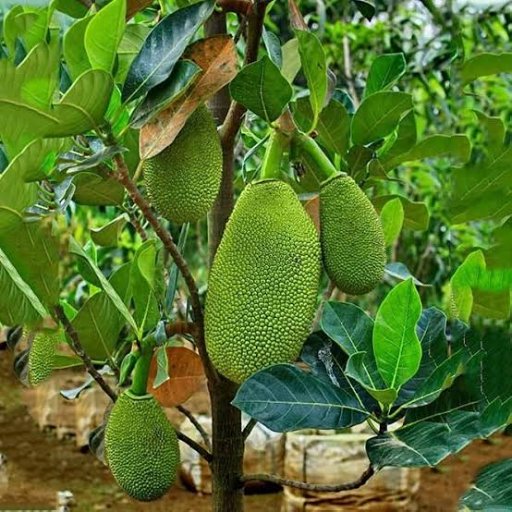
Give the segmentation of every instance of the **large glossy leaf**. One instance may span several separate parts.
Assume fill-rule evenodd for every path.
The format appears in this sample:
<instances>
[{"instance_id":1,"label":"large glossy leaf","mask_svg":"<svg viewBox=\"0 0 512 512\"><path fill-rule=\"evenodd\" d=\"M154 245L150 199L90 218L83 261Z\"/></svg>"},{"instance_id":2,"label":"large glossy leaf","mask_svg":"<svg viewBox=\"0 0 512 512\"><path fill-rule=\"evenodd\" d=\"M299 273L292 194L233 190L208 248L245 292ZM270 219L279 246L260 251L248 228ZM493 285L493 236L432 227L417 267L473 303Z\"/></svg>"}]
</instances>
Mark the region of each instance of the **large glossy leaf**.
<instances>
[{"instance_id":1,"label":"large glossy leaf","mask_svg":"<svg viewBox=\"0 0 512 512\"><path fill-rule=\"evenodd\" d=\"M403 196L395 194L373 197L372 202L378 211L380 212L386 203L396 198L401 200L404 211L404 227L419 231L423 231L428 229L430 218L428 207L424 202L414 202Z\"/></svg>"},{"instance_id":2,"label":"large glossy leaf","mask_svg":"<svg viewBox=\"0 0 512 512\"><path fill-rule=\"evenodd\" d=\"M146 39L139 53L131 65L123 90L123 101L129 101L143 95L153 88L166 80L172 72L176 63L183 53L194 35L201 25L206 21L213 11L215 4L215 0L205 0L176 11L162 20L151 32Z\"/></svg>"},{"instance_id":3,"label":"large glossy leaf","mask_svg":"<svg viewBox=\"0 0 512 512\"><path fill-rule=\"evenodd\" d=\"M282 75L278 67L265 55L258 61L243 68L230 84L230 91L232 98L269 123L275 121L281 114L284 108L290 100L292 96L292 87Z\"/></svg>"},{"instance_id":4,"label":"large glossy leaf","mask_svg":"<svg viewBox=\"0 0 512 512\"><path fill-rule=\"evenodd\" d=\"M465 61L460 70L460 76L463 86L464 86L477 79L483 77L503 73L508 73L512 71L512 53L491 53L483 52Z\"/></svg>"},{"instance_id":5,"label":"large glossy leaf","mask_svg":"<svg viewBox=\"0 0 512 512\"><path fill-rule=\"evenodd\" d=\"M70 252L76 255L89 270L91 272L95 275L102 288L119 312L124 318L129 325L133 328L136 333L139 333L137 325L133 317L123 301L109 282L104 276L100 269L94 264L90 257L76 241L74 238L70 238Z\"/></svg>"},{"instance_id":6,"label":"large glossy leaf","mask_svg":"<svg viewBox=\"0 0 512 512\"><path fill-rule=\"evenodd\" d=\"M417 373L420 364L422 351L420 342L416 333L416 325L421 315L421 301L412 279L399 284L389 293L381 304L376 316L373 332L373 347L378 369L384 381L390 388L398 389Z\"/></svg>"},{"instance_id":7,"label":"large glossy leaf","mask_svg":"<svg viewBox=\"0 0 512 512\"><path fill-rule=\"evenodd\" d=\"M92 21L86 26L84 44L89 60L93 68L100 69L111 72L115 62L118 47L122 39L126 23L126 0L112 0L108 5L101 9L98 13L94 15Z\"/></svg>"},{"instance_id":8,"label":"large glossy leaf","mask_svg":"<svg viewBox=\"0 0 512 512\"><path fill-rule=\"evenodd\" d=\"M139 23L127 25L122 39L119 45L118 52L118 62L116 76L115 74L116 83L123 84L125 81L132 63L139 52L144 42L150 31L150 27Z\"/></svg>"},{"instance_id":9,"label":"large glossy leaf","mask_svg":"<svg viewBox=\"0 0 512 512\"><path fill-rule=\"evenodd\" d=\"M73 79L77 78L84 72L91 68L91 64L85 48L85 33L87 28L93 17L89 16L76 21L68 30L65 34L63 40L63 53L67 66L68 71Z\"/></svg>"},{"instance_id":10,"label":"large glossy leaf","mask_svg":"<svg viewBox=\"0 0 512 512\"><path fill-rule=\"evenodd\" d=\"M279 432L291 431L306 428L339 429L346 428L361 423L368 417L369 413L362 407L353 394L331 385L292 365L280 364L260 371L247 380L240 388L233 403L237 407L259 421L272 430Z\"/></svg>"},{"instance_id":11,"label":"large glossy leaf","mask_svg":"<svg viewBox=\"0 0 512 512\"><path fill-rule=\"evenodd\" d=\"M12 9L6 16L4 20L3 31L4 40L12 57L15 53L16 43L18 39L22 41L25 49L28 52L45 39L51 17L51 13L47 7L39 8L34 8L18 6L19 8Z\"/></svg>"},{"instance_id":12,"label":"large glossy leaf","mask_svg":"<svg viewBox=\"0 0 512 512\"><path fill-rule=\"evenodd\" d=\"M325 53L322 44L316 35L310 31L302 30L297 30L295 33L299 44L298 48L302 66L307 82L310 94L309 96L311 107L313 114L312 123L306 131L310 132L315 129L321 112L326 101L328 86L327 65Z\"/></svg>"},{"instance_id":13,"label":"large glossy leaf","mask_svg":"<svg viewBox=\"0 0 512 512\"><path fill-rule=\"evenodd\" d=\"M156 264L157 249L155 240L148 240L139 247L132 263L130 279L131 279L135 309L134 317L140 332L144 332L153 329L160 319L159 308L158 303L155 296L156 276L157 269Z\"/></svg>"},{"instance_id":14,"label":"large glossy leaf","mask_svg":"<svg viewBox=\"0 0 512 512\"><path fill-rule=\"evenodd\" d=\"M365 145L385 137L393 132L397 126L402 116L407 112L412 109L412 97L408 94L397 92L378 92L366 98L359 107L354 116L352 122L352 140L354 144Z\"/></svg>"},{"instance_id":15,"label":"large glossy leaf","mask_svg":"<svg viewBox=\"0 0 512 512\"><path fill-rule=\"evenodd\" d=\"M464 135L432 135L421 141L408 151L391 158L386 159L385 164L385 169L391 169L402 163L412 161L445 156L450 156L459 160L463 163L469 161L471 150L471 146L468 138Z\"/></svg>"},{"instance_id":16,"label":"large glossy leaf","mask_svg":"<svg viewBox=\"0 0 512 512\"><path fill-rule=\"evenodd\" d=\"M365 92L365 97L377 92L386 90L392 87L400 77L404 75L406 67L406 62L403 53L396 53L394 54L387 54L379 56L372 62L368 76Z\"/></svg>"},{"instance_id":17,"label":"large glossy leaf","mask_svg":"<svg viewBox=\"0 0 512 512\"><path fill-rule=\"evenodd\" d=\"M512 458L507 458L487 465L477 476L476 480L470 489L464 493L459 502L459 509L467 511L479 510L498 511L504 511L512 509Z\"/></svg>"}]
</instances>

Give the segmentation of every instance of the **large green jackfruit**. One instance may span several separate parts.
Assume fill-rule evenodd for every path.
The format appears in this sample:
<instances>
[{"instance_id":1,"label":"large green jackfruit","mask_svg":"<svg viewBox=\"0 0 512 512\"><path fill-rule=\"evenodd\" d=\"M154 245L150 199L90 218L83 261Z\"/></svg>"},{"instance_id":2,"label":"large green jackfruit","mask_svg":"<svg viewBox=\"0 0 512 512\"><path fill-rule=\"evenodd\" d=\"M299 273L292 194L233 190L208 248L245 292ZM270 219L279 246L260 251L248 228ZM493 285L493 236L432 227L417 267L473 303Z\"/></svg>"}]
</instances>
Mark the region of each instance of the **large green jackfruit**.
<instances>
[{"instance_id":1,"label":"large green jackfruit","mask_svg":"<svg viewBox=\"0 0 512 512\"><path fill-rule=\"evenodd\" d=\"M159 154L145 162L144 167L145 182L153 205L164 218L176 223L195 222L204 217L211 208L219 191L222 174L222 151L214 120L206 107L202 106L194 112L172 144Z\"/></svg>"},{"instance_id":2,"label":"large green jackfruit","mask_svg":"<svg viewBox=\"0 0 512 512\"><path fill-rule=\"evenodd\" d=\"M376 211L367 197L354 180L347 176L337 176L323 183L320 194L320 211L321 239L324 263L326 271L339 290L352 295L365 294L374 288L382 278L386 263L386 250L383 229Z\"/></svg>"},{"instance_id":3,"label":"large green jackfruit","mask_svg":"<svg viewBox=\"0 0 512 512\"><path fill-rule=\"evenodd\" d=\"M30 385L34 386L38 385L50 377L54 366L56 352L61 340L61 333L58 331L42 331L35 334L30 348L28 360L28 377Z\"/></svg>"},{"instance_id":4,"label":"large green jackfruit","mask_svg":"<svg viewBox=\"0 0 512 512\"><path fill-rule=\"evenodd\" d=\"M242 193L231 216L215 258L209 279L205 313L205 328L208 353L219 372L234 382L240 383L259 370L273 364L293 361L298 357L314 318L321 261L319 240L314 225L290 186L277 180L267 180L248 185Z\"/></svg>"},{"instance_id":5,"label":"large green jackfruit","mask_svg":"<svg viewBox=\"0 0 512 512\"><path fill-rule=\"evenodd\" d=\"M113 407L108 420L105 437L106 457L113 475L121 488L134 499L141 501L152 501L160 498L167 493L175 480L180 462L180 455L177 435L161 407L152 395L136 396L128 390L120 396Z\"/></svg>"}]
</instances>

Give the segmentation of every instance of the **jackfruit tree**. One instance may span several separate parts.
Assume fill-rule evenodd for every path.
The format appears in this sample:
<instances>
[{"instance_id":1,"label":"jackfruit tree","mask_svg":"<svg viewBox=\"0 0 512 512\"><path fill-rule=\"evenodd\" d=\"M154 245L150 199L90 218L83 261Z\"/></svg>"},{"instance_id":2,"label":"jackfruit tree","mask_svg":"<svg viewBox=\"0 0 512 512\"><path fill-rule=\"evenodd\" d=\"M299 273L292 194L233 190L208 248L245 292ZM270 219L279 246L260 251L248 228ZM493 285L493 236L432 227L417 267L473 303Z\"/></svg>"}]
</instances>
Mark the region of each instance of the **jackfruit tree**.
<instances>
[{"instance_id":1,"label":"jackfruit tree","mask_svg":"<svg viewBox=\"0 0 512 512\"><path fill-rule=\"evenodd\" d=\"M510 317L511 268L509 139L502 119L478 111L478 120L489 132L482 150L482 135L461 125L458 133L448 135L425 129L427 102L400 82L407 69L404 53L381 54L356 82L350 73L350 55L345 54L343 73L321 38L322 30L304 2L289 1L288 6L266 0L134 1L52 1L41 7L20 2L4 13L0 50L0 323L9 326L9 346L14 352L14 371L25 386L40 386L55 373L72 367L90 375L83 387L99 386L111 400L103 424L91 434L91 451L108 466L119 487L133 499L146 502L164 498L180 475L180 441L205 460L212 473L212 511L242 512L245 487L254 480L316 492L339 492L361 487L384 467L434 467L472 442L505 429L512 419L512 388L504 380L512 355L504 324ZM307 429L343 431L364 423L371 433L366 444L368 467L355 481L330 485L290 480L277 475L244 473L244 444L257 422L278 433ZM512 71L509 54L464 55L462 42L450 46L450 95L467 108L468 120L489 76ZM430 247L434 229L464 239L464 258L458 268L441 269L450 279L424 282L420 270L442 258L418 247ZM212 422L207 433L183 404L207 382ZM169 407L177 407L198 430L198 442L168 420ZM347 2L345 15L373 17L371 2ZM420 184L444 182L452 181L423 201ZM479 230L478 241L470 244L464 236L469 225ZM464 94L464 87L472 87L471 102ZM288 18L291 26L275 34ZM397 255L409 254L406 265Z\"/></svg>"}]
</instances>

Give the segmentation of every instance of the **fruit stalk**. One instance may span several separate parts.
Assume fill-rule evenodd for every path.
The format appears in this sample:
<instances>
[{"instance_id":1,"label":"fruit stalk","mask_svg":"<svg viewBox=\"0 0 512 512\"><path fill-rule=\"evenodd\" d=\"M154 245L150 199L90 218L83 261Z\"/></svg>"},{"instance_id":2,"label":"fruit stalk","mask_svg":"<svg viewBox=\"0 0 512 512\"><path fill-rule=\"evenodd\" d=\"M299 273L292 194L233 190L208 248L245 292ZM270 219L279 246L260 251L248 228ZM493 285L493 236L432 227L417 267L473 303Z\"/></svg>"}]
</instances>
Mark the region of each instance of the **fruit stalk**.
<instances>
[{"instance_id":1,"label":"fruit stalk","mask_svg":"<svg viewBox=\"0 0 512 512\"><path fill-rule=\"evenodd\" d=\"M270 137L263 161L260 176L261 180L274 179L279 179L281 174L281 163L285 147L287 142L287 138L282 132L274 131Z\"/></svg>"},{"instance_id":2,"label":"fruit stalk","mask_svg":"<svg viewBox=\"0 0 512 512\"><path fill-rule=\"evenodd\" d=\"M337 175L341 174L332 163L319 146L312 138L302 133L298 133L294 138L293 143L300 159L308 169L312 171L320 183L322 183Z\"/></svg>"}]
</instances>

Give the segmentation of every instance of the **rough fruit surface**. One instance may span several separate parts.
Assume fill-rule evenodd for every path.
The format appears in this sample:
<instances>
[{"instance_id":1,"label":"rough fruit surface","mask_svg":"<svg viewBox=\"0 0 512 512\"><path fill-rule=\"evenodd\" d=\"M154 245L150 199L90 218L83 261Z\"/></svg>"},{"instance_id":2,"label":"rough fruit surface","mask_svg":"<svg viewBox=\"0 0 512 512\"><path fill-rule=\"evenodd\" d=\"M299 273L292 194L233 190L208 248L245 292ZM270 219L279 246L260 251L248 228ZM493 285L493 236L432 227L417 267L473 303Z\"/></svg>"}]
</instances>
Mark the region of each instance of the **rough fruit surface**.
<instances>
[{"instance_id":1,"label":"rough fruit surface","mask_svg":"<svg viewBox=\"0 0 512 512\"><path fill-rule=\"evenodd\" d=\"M43 331L37 333L34 337L29 353L28 372L29 382L31 386L36 386L49 378L52 372L57 348L61 339L59 331Z\"/></svg>"},{"instance_id":2,"label":"rough fruit surface","mask_svg":"<svg viewBox=\"0 0 512 512\"><path fill-rule=\"evenodd\" d=\"M298 357L314 318L320 269L320 246L314 225L290 186L280 181L270 180L248 185L242 193L228 223L214 261L209 279L205 313L205 329L208 353L219 372L234 382L240 383L259 370L273 364L294 361Z\"/></svg>"},{"instance_id":3,"label":"rough fruit surface","mask_svg":"<svg viewBox=\"0 0 512 512\"><path fill-rule=\"evenodd\" d=\"M195 222L204 217L211 208L219 191L222 174L222 151L214 120L206 107L201 106L191 116L172 144L159 154L144 164L144 173L147 189L153 205L164 218L176 223Z\"/></svg>"},{"instance_id":4,"label":"rough fruit surface","mask_svg":"<svg viewBox=\"0 0 512 512\"><path fill-rule=\"evenodd\" d=\"M162 409L152 395L136 396L127 390L119 397L112 410L108 420L105 437L106 457L113 475L121 488L134 499L141 501L152 501L158 499L168 492L175 480L180 462L180 456L177 435Z\"/></svg>"},{"instance_id":5,"label":"rough fruit surface","mask_svg":"<svg viewBox=\"0 0 512 512\"><path fill-rule=\"evenodd\" d=\"M358 295L366 293L373 289L382 278L386 263L386 255L384 234L378 215L370 201L354 180L349 177L338 176L325 183L322 187L320 195L320 211L321 239L324 263L328 274L339 290L352 295Z\"/></svg>"}]
</instances>

